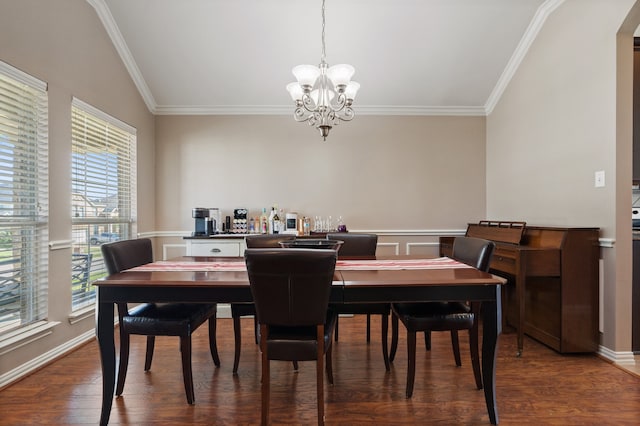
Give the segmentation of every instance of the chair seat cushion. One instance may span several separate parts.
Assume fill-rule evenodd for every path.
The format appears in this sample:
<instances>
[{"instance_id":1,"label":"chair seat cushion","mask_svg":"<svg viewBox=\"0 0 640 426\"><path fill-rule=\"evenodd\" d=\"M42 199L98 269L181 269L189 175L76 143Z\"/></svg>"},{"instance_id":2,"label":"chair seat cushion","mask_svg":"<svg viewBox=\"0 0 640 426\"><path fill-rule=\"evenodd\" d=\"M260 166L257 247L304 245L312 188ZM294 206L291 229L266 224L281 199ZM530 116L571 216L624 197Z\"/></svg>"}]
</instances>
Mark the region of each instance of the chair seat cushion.
<instances>
[{"instance_id":1,"label":"chair seat cushion","mask_svg":"<svg viewBox=\"0 0 640 426\"><path fill-rule=\"evenodd\" d=\"M390 313L390 303L351 303L349 304L330 304L331 308L335 310L339 314L376 314L385 315Z\"/></svg>"},{"instance_id":2,"label":"chair seat cushion","mask_svg":"<svg viewBox=\"0 0 640 426\"><path fill-rule=\"evenodd\" d=\"M215 316L217 307L216 304L198 304L176 303L169 303L167 304L142 304L130 310L129 315L123 317L120 327L126 332L130 334L155 335L182 336L188 336L210 317Z\"/></svg>"},{"instance_id":3,"label":"chair seat cushion","mask_svg":"<svg viewBox=\"0 0 640 426\"><path fill-rule=\"evenodd\" d=\"M411 331L434 331L457 330L468 329L472 327L474 319L474 315L467 304L459 302L430 302L426 303L395 303L391 305L394 312L407 328Z\"/></svg>"},{"instance_id":4,"label":"chair seat cushion","mask_svg":"<svg viewBox=\"0 0 640 426\"><path fill-rule=\"evenodd\" d=\"M269 326L269 335L267 341L267 351L269 360L302 361L317 360L316 326L300 326L296 327L276 326ZM324 340L325 352L330 347L331 343L337 315L334 310L328 309L324 332Z\"/></svg>"}]
</instances>

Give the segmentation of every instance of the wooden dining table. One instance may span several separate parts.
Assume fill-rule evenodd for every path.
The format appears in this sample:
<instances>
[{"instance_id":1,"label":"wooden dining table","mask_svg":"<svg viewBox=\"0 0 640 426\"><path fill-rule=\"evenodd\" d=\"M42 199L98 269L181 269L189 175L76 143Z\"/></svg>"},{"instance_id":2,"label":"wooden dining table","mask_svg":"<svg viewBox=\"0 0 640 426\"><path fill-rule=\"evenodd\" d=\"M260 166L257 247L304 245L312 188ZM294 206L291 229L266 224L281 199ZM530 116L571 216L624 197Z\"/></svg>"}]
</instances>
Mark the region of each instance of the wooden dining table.
<instances>
[{"instance_id":1,"label":"wooden dining table","mask_svg":"<svg viewBox=\"0 0 640 426\"><path fill-rule=\"evenodd\" d=\"M408 302L429 301L482 301L482 328L483 332L481 362L484 395L490 423L498 424L497 403L495 393L495 376L496 348L498 337L501 332L501 285L505 283L504 279L446 258L426 259L413 256L379 256L362 258L340 258L336 267L330 299L331 303ZM116 364L114 330L114 307L116 303L174 302L193 303L228 303L253 301L243 258L184 257L166 262L157 262L111 275L94 283L97 288L96 319L96 331L102 365L103 392L100 425L108 424L115 390Z\"/></svg>"}]
</instances>

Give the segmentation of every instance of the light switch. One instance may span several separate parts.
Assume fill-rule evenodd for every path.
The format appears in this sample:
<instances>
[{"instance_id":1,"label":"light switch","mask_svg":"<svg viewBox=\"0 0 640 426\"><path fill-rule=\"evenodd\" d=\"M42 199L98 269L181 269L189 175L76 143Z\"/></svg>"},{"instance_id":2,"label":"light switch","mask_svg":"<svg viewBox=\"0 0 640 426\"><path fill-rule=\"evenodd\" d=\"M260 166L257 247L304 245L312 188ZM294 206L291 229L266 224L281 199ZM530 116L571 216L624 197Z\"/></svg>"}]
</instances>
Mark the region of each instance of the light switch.
<instances>
[{"instance_id":1,"label":"light switch","mask_svg":"<svg viewBox=\"0 0 640 426\"><path fill-rule=\"evenodd\" d=\"M605 171L596 171L595 174L595 186L596 188L605 186Z\"/></svg>"}]
</instances>

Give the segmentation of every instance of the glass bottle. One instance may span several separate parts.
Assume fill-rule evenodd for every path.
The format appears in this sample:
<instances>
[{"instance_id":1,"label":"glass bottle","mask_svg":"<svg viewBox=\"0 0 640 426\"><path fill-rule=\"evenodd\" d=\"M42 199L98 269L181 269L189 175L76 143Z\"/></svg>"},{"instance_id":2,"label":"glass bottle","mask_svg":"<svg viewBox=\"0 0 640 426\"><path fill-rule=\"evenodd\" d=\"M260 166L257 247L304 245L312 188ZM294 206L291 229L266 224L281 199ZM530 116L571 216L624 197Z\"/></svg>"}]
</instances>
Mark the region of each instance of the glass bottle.
<instances>
[{"instance_id":1,"label":"glass bottle","mask_svg":"<svg viewBox=\"0 0 640 426\"><path fill-rule=\"evenodd\" d=\"M274 232L274 221L275 211L275 207L272 207L268 220L268 232L269 234L273 234Z\"/></svg>"},{"instance_id":2,"label":"glass bottle","mask_svg":"<svg viewBox=\"0 0 640 426\"><path fill-rule=\"evenodd\" d=\"M304 217L303 220L304 221L303 226L303 235L307 235L306 236L310 235L310 218L308 217Z\"/></svg>"},{"instance_id":3,"label":"glass bottle","mask_svg":"<svg viewBox=\"0 0 640 426\"><path fill-rule=\"evenodd\" d=\"M339 232L347 232L347 229L345 224L342 218L342 216L339 216L337 230Z\"/></svg>"},{"instance_id":4,"label":"glass bottle","mask_svg":"<svg viewBox=\"0 0 640 426\"><path fill-rule=\"evenodd\" d=\"M281 231L281 223L280 218L276 209L274 208L273 225L273 234L279 234Z\"/></svg>"},{"instance_id":5,"label":"glass bottle","mask_svg":"<svg viewBox=\"0 0 640 426\"><path fill-rule=\"evenodd\" d=\"M263 234L267 234L268 230L268 217L266 213L266 208L262 208L262 214L260 217L260 226L259 233Z\"/></svg>"}]
</instances>

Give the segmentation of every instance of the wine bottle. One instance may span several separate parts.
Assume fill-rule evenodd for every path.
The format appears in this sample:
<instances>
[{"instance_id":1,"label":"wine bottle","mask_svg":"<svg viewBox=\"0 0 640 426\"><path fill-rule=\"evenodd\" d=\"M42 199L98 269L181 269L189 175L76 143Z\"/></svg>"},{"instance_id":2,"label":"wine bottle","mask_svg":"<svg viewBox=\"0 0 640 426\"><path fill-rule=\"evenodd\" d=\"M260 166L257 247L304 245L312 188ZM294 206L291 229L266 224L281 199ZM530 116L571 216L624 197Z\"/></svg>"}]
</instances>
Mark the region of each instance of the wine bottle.
<instances>
[{"instance_id":1,"label":"wine bottle","mask_svg":"<svg viewBox=\"0 0 640 426\"><path fill-rule=\"evenodd\" d=\"M274 223L275 209L276 208L272 207L268 220L268 232L269 234L273 234L274 232Z\"/></svg>"},{"instance_id":2,"label":"wine bottle","mask_svg":"<svg viewBox=\"0 0 640 426\"><path fill-rule=\"evenodd\" d=\"M281 223L280 218L276 209L274 208L273 227L273 232L274 234L278 234L281 233Z\"/></svg>"}]
</instances>

